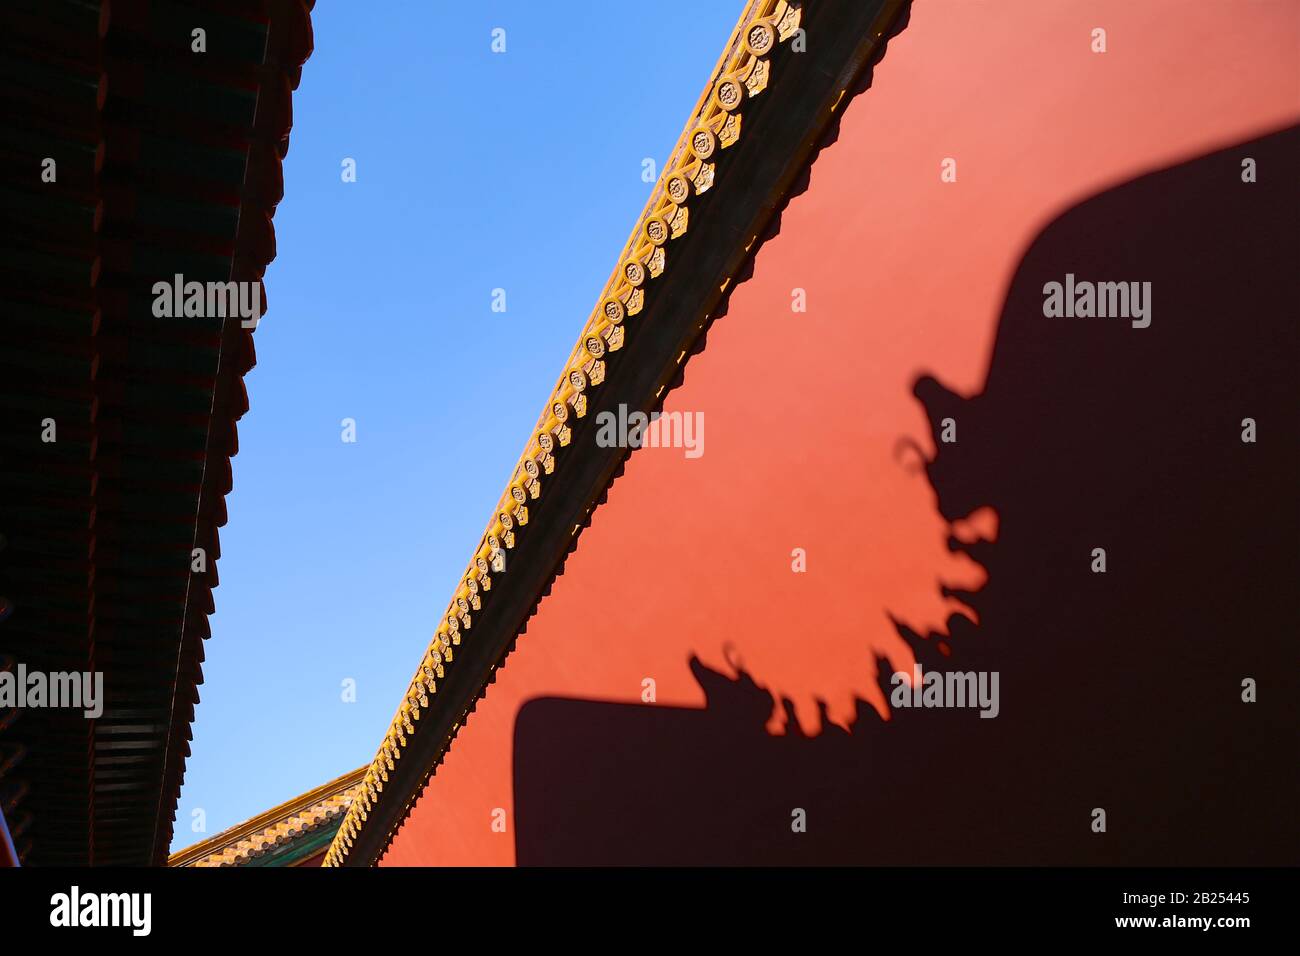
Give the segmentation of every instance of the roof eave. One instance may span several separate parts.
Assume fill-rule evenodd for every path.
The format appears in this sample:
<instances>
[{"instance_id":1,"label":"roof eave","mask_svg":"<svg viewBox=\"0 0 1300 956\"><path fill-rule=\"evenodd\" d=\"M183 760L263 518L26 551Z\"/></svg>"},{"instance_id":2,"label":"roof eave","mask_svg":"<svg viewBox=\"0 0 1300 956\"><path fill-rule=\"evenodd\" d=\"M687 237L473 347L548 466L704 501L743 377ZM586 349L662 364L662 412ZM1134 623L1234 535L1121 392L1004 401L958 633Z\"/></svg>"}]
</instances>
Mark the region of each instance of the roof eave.
<instances>
[{"instance_id":1,"label":"roof eave","mask_svg":"<svg viewBox=\"0 0 1300 956\"><path fill-rule=\"evenodd\" d=\"M598 414L620 407L650 411L659 407L729 291L861 73L879 50L908 0L824 0L807 12L782 0L750 0L709 83L686 126L540 418L499 507L454 594L449 610L327 855L326 865L372 865L377 862L534 612L626 458L627 448L600 448L594 439ZM758 90L747 89L733 106L721 85L748 80L760 68ZM754 42L759 20L773 27L773 42L765 49ZM648 276L634 284L625 269L630 259L643 264ZM788 42L797 28L806 31L804 52L792 52ZM673 189L676 176L692 181L684 197ZM649 232L656 221L670 230L660 242ZM714 139L693 140L707 126ZM504 569L492 567L493 556L504 558Z\"/></svg>"}]
</instances>

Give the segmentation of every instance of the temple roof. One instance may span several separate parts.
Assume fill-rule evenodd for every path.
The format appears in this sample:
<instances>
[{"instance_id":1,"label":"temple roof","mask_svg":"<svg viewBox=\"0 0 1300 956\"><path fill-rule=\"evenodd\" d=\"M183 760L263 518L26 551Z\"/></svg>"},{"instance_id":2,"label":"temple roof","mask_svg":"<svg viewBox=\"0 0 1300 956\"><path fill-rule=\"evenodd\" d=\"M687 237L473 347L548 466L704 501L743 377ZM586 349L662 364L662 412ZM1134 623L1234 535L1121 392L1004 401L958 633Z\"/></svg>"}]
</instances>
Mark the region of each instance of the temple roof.
<instances>
[{"instance_id":1,"label":"temple roof","mask_svg":"<svg viewBox=\"0 0 1300 956\"><path fill-rule=\"evenodd\" d=\"M879 53L906 0L826 0L805 6L797 0L749 0L655 186L546 402L506 488L453 592L444 614L326 858L326 865L371 865L378 860L538 606L622 466L629 449L601 447L595 440L597 414L619 408L651 412L661 407L734 282L738 280L852 89Z\"/></svg>"},{"instance_id":2,"label":"temple roof","mask_svg":"<svg viewBox=\"0 0 1300 956\"><path fill-rule=\"evenodd\" d=\"M167 861L169 866L182 867L264 866L301 866L319 862L350 804L359 791L366 768L362 767L296 797L208 839L172 854Z\"/></svg>"},{"instance_id":3,"label":"temple roof","mask_svg":"<svg viewBox=\"0 0 1300 956\"><path fill-rule=\"evenodd\" d=\"M106 701L97 721L75 711L46 708L0 711L0 798L24 863L141 865L165 860L187 755L213 596L239 419L249 406L242 378L255 362L252 331L233 318L158 318L153 311L152 284L182 273L186 280L259 282L276 249L271 217L283 191L282 165L292 124L291 95L312 48L311 0L212 0L199 7L176 0L38 0L7 0L0 12L0 49L9 81L1 85L0 164L7 174L0 200L3 325L0 332L0 659L35 670L103 673Z\"/></svg>"}]
</instances>

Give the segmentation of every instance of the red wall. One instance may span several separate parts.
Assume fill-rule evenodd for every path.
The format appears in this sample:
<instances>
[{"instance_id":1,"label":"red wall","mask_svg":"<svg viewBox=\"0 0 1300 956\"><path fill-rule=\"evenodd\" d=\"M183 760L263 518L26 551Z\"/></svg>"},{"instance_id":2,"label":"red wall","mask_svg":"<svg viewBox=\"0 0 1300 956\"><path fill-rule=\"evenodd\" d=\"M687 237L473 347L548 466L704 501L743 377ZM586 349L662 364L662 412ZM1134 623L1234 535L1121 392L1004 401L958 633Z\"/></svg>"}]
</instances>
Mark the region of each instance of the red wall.
<instances>
[{"instance_id":1,"label":"red wall","mask_svg":"<svg viewBox=\"0 0 1300 956\"><path fill-rule=\"evenodd\" d=\"M1189 3L1182 0L920 0L879 66L872 87L850 103L835 141L815 160L809 190L793 199L754 266L664 408L705 414L704 455L690 460L678 449L645 449L634 454L549 595L382 862L386 864L510 865L516 861L517 717L538 697L642 706L643 679L657 682L657 708L702 708L706 698L689 660L730 676L742 669L763 689L792 701L797 722L807 736L891 718L877 671L910 670L917 653L961 667L962 643L949 636L949 616L965 606L939 586L975 592L985 583L985 568L947 543L953 530L921 465L937 452L925 410L912 391L919 376L928 373L965 398L983 391L1008 286L1028 246L1052 219L1077 201L1142 174L1295 122L1300 112L1295 51L1300 35L1300 6L1288 2ZM787 733L783 707L758 715L771 736ZM1090 51L1092 28L1106 28L1108 52ZM940 162L957 160L957 183L940 182ZM790 310L795 288L806 289L807 313ZM807 551L807 573L792 572L794 548ZM995 509L984 510L979 528L995 537ZM505 833L492 829L495 808L505 810Z\"/></svg>"}]
</instances>

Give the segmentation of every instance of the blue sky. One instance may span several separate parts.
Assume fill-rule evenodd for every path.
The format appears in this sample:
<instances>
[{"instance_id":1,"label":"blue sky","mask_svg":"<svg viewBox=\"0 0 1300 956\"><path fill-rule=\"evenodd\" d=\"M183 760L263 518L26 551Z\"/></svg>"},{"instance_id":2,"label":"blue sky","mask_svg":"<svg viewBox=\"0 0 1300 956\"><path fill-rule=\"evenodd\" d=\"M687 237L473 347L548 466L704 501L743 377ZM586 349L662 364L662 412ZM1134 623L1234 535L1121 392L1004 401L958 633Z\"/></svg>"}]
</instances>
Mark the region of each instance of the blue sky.
<instances>
[{"instance_id":1,"label":"blue sky","mask_svg":"<svg viewBox=\"0 0 1300 956\"><path fill-rule=\"evenodd\" d=\"M252 410L241 420L228 523L221 531L220 580L173 850L205 838L370 760L556 378L652 186L641 179L645 157L662 166L739 15L742 0L702 0L686 10L620 0L574 2L561 7L524 1L466 4L440 0L355 4L324 1L314 11L315 50L293 99L294 127L285 168L285 196L275 215L278 255L266 277L269 311L255 334L258 364L246 379ZM357 182L341 182L342 159L356 159ZM356 443L341 441L343 418L356 419ZM490 310L494 288L506 289L506 313ZM506 53L491 52L492 30L505 29ZM343 679L356 680L357 702L342 702ZM195 808L206 814L206 831L192 830Z\"/></svg>"}]
</instances>

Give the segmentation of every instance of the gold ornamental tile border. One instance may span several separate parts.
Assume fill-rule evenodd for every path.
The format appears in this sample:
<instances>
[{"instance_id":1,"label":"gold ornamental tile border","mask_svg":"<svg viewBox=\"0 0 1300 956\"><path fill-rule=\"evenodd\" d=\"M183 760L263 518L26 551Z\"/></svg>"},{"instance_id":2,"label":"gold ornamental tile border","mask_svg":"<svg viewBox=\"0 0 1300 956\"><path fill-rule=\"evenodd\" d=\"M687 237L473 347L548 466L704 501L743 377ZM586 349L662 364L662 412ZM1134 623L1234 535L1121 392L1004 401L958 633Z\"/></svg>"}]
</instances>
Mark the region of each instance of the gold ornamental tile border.
<instances>
[{"instance_id":1,"label":"gold ornamental tile border","mask_svg":"<svg viewBox=\"0 0 1300 956\"><path fill-rule=\"evenodd\" d=\"M666 165L570 357L461 580L415 676L325 858L324 866L341 866L379 796L453 660L495 582L507 573L507 555L528 526L531 508L540 507L546 480L571 439L571 423L587 415L588 395L606 379L605 355L623 347L625 324L644 309L647 295L668 266L670 244L688 230L691 198L710 189L716 177L718 153L734 145L741 135L743 106L747 100L762 93L769 83L771 52L798 32L802 14L800 0L750 0Z\"/></svg>"}]
</instances>

